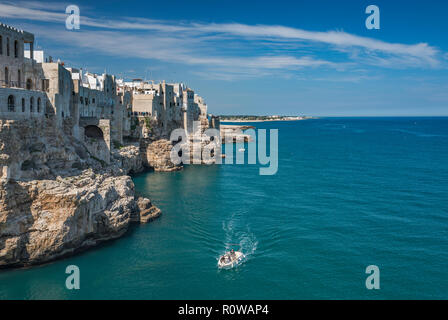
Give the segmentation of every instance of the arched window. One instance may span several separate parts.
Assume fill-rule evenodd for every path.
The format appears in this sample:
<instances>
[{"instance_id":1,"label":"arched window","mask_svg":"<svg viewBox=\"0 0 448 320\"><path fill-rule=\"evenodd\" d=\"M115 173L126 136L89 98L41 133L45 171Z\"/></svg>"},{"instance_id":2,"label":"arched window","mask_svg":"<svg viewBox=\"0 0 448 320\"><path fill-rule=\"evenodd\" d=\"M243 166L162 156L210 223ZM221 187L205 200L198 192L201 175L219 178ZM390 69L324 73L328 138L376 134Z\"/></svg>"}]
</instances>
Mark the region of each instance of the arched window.
<instances>
[{"instance_id":1,"label":"arched window","mask_svg":"<svg viewBox=\"0 0 448 320\"><path fill-rule=\"evenodd\" d=\"M5 79L5 84L8 84L9 82L9 71L7 67L5 67L5 77L4 81Z\"/></svg>"},{"instance_id":2,"label":"arched window","mask_svg":"<svg viewBox=\"0 0 448 320\"><path fill-rule=\"evenodd\" d=\"M28 77L26 84L26 88L27 90L31 90L32 88L32 80L29 78Z\"/></svg>"},{"instance_id":3,"label":"arched window","mask_svg":"<svg viewBox=\"0 0 448 320\"><path fill-rule=\"evenodd\" d=\"M31 113L35 111L33 110L34 108L34 99L32 96L30 99L30 111Z\"/></svg>"},{"instance_id":4,"label":"arched window","mask_svg":"<svg viewBox=\"0 0 448 320\"><path fill-rule=\"evenodd\" d=\"M37 112L40 113L41 107L41 98L39 97L37 101Z\"/></svg>"},{"instance_id":5,"label":"arched window","mask_svg":"<svg viewBox=\"0 0 448 320\"><path fill-rule=\"evenodd\" d=\"M22 98L22 112L25 112L25 100L26 99Z\"/></svg>"},{"instance_id":6,"label":"arched window","mask_svg":"<svg viewBox=\"0 0 448 320\"><path fill-rule=\"evenodd\" d=\"M19 50L18 46L19 48L18 42L19 41L15 40L14 45L14 57L17 58L18 58L19 54Z\"/></svg>"},{"instance_id":7,"label":"arched window","mask_svg":"<svg viewBox=\"0 0 448 320\"><path fill-rule=\"evenodd\" d=\"M3 40L1 34L0 36L0 53L2 56L3 52Z\"/></svg>"},{"instance_id":8,"label":"arched window","mask_svg":"<svg viewBox=\"0 0 448 320\"><path fill-rule=\"evenodd\" d=\"M6 47L7 56L10 56L10 45L9 38L7 38Z\"/></svg>"},{"instance_id":9,"label":"arched window","mask_svg":"<svg viewBox=\"0 0 448 320\"><path fill-rule=\"evenodd\" d=\"M8 111L10 112L14 112L15 110L15 100L13 95L10 95L8 98Z\"/></svg>"}]
</instances>

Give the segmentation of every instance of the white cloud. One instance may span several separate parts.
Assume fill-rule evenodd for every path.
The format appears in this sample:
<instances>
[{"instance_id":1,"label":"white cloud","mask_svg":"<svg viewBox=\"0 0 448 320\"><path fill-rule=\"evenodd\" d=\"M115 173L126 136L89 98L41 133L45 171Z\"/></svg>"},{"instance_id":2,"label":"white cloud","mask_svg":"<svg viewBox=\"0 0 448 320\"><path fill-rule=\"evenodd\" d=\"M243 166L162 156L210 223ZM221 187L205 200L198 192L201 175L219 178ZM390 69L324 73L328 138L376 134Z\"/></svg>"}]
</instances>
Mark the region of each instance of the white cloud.
<instances>
[{"instance_id":1,"label":"white cloud","mask_svg":"<svg viewBox=\"0 0 448 320\"><path fill-rule=\"evenodd\" d=\"M142 18L122 18L118 21L88 17L81 12L81 30L77 32L69 32L64 29L66 16L63 6L52 7L41 2L28 1L24 2L6 2L0 5L0 17L5 17L9 19L46 22L46 24L35 24L30 31L36 33L36 37L44 37L74 47L101 51L109 55L155 59L162 61L201 66L213 70L217 74L224 74L223 68L231 68L230 77L240 74L246 76L267 74L271 70L283 70L292 71L307 67L324 67L344 71L353 66L376 66L384 68L432 68L439 67L446 55L427 43L408 44L392 43L339 31L317 32L282 26L250 25L235 23L218 24L191 23L157 20ZM344 56L329 62L332 52ZM59 29L47 24L61 24ZM234 72L237 67L241 72Z\"/></svg>"}]
</instances>

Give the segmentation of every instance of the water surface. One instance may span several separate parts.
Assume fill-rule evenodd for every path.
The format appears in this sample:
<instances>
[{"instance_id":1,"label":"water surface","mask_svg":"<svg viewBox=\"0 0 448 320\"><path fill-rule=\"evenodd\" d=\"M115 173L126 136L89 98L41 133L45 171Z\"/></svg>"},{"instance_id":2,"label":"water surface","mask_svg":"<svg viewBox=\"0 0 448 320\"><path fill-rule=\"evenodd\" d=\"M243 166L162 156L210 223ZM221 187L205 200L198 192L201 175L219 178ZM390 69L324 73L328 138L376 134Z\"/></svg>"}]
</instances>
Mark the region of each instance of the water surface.
<instances>
[{"instance_id":1,"label":"water surface","mask_svg":"<svg viewBox=\"0 0 448 320\"><path fill-rule=\"evenodd\" d=\"M163 211L163 217L149 224L133 227L125 237L73 257L35 268L0 272L0 298L34 299L38 298L101 299L380 299L448 298L448 203L448 118L329 118L305 121L256 123L257 128L279 128L279 170L275 176L260 176L257 165L188 166L183 172L165 173L146 173L134 177L137 192L152 199ZM247 258L240 266L231 270L217 270L217 259L230 244L240 244ZM79 266L81 273L81 290L75 292L65 289L65 267L71 264ZM373 263L381 269L381 289L369 291L365 286L365 268Z\"/></svg>"}]
</instances>

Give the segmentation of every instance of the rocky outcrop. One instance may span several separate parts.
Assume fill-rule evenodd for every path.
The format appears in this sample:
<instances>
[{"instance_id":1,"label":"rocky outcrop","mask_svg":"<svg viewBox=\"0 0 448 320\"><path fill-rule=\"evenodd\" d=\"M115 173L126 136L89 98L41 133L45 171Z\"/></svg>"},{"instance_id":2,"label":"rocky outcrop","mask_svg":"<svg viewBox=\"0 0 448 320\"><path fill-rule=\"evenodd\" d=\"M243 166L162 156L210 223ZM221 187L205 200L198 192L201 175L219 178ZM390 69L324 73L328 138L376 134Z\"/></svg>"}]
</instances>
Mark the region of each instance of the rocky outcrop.
<instances>
[{"instance_id":1,"label":"rocky outcrop","mask_svg":"<svg viewBox=\"0 0 448 320\"><path fill-rule=\"evenodd\" d=\"M246 125L221 125L220 127L220 131L222 142L223 143L225 143L229 141L235 143L249 142L253 142L253 139L251 135L247 134L244 133L245 130L251 129L255 129L255 127Z\"/></svg>"},{"instance_id":2,"label":"rocky outcrop","mask_svg":"<svg viewBox=\"0 0 448 320\"><path fill-rule=\"evenodd\" d=\"M34 264L48 261L120 236L127 230L132 212L137 211L132 180L127 176L112 176L105 174L96 174L87 169L81 176L51 180L35 180L28 182L2 180L0 187L0 266Z\"/></svg>"},{"instance_id":3,"label":"rocky outcrop","mask_svg":"<svg viewBox=\"0 0 448 320\"><path fill-rule=\"evenodd\" d=\"M79 141L63 133L61 129L53 127L50 122L28 121L0 121L0 166L3 174L0 180L0 267L8 267L38 264L55 259L121 236L125 233L132 221L146 222L160 215L160 210L153 206L149 199L135 197L134 185L127 172L140 169L141 158L134 148L128 148L120 151L120 159L108 165L91 155Z\"/></svg>"},{"instance_id":4,"label":"rocky outcrop","mask_svg":"<svg viewBox=\"0 0 448 320\"><path fill-rule=\"evenodd\" d=\"M138 208L138 209L133 216L132 219L134 222L145 223L152 221L157 218L161 215L161 210L152 204L150 200L149 199L140 197L137 202Z\"/></svg>"},{"instance_id":5,"label":"rocky outcrop","mask_svg":"<svg viewBox=\"0 0 448 320\"><path fill-rule=\"evenodd\" d=\"M134 174L139 173L144 171L145 169L138 144L133 145L129 145L122 147L118 150L114 150L112 156L117 165L121 168L128 174Z\"/></svg>"},{"instance_id":6,"label":"rocky outcrop","mask_svg":"<svg viewBox=\"0 0 448 320\"><path fill-rule=\"evenodd\" d=\"M169 172L181 170L183 166L176 165L172 163L170 155L173 145L169 140L163 139L154 141L150 140L141 140L141 152L143 159L144 164L149 167L154 169L154 171L165 172Z\"/></svg>"}]
</instances>

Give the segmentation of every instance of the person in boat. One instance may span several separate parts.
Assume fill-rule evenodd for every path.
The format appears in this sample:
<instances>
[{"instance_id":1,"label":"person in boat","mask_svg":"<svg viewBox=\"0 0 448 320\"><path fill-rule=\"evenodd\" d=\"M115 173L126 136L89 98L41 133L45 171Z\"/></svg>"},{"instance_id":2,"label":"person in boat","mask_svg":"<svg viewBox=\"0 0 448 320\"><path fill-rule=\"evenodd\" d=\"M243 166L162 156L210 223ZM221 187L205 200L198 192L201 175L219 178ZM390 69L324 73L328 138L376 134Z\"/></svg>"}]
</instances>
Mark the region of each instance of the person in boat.
<instances>
[{"instance_id":1,"label":"person in boat","mask_svg":"<svg viewBox=\"0 0 448 320\"><path fill-rule=\"evenodd\" d=\"M230 253L231 258L235 258L235 253L233 249L232 249Z\"/></svg>"}]
</instances>

